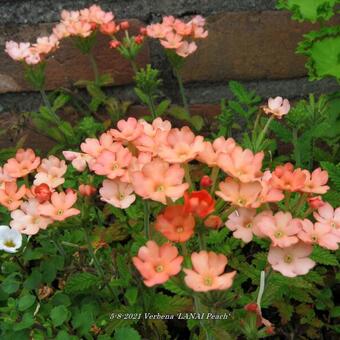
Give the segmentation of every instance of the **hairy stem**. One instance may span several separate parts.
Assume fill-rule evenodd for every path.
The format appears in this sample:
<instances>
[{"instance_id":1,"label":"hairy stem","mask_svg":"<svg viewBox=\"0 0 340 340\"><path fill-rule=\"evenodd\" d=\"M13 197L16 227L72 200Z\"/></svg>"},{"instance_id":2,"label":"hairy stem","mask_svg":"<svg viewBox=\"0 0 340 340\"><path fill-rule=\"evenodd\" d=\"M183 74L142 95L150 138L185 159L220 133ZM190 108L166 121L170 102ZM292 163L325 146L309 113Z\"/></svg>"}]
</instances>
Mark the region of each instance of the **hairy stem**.
<instances>
[{"instance_id":1,"label":"hairy stem","mask_svg":"<svg viewBox=\"0 0 340 340\"><path fill-rule=\"evenodd\" d=\"M189 106L188 105L187 99L185 93L185 91L182 78L180 74L177 69L174 69L174 73L178 83L179 87L179 89L181 96L184 108L190 116Z\"/></svg>"},{"instance_id":2,"label":"hairy stem","mask_svg":"<svg viewBox=\"0 0 340 340\"><path fill-rule=\"evenodd\" d=\"M96 80L94 80L97 85L99 84L99 75L98 66L96 61L92 52L91 52L88 54L89 58L92 68L94 75L94 79Z\"/></svg>"},{"instance_id":3,"label":"hairy stem","mask_svg":"<svg viewBox=\"0 0 340 340\"><path fill-rule=\"evenodd\" d=\"M192 191L196 190L195 189L194 185L191 178L189 164L187 163L183 163L182 165L185 172L185 179L186 181L189 185L189 189Z\"/></svg>"},{"instance_id":4,"label":"hairy stem","mask_svg":"<svg viewBox=\"0 0 340 340\"><path fill-rule=\"evenodd\" d=\"M150 210L149 201L147 200L143 200L144 208L144 230L146 238L150 240L152 237L150 227Z\"/></svg>"}]
</instances>

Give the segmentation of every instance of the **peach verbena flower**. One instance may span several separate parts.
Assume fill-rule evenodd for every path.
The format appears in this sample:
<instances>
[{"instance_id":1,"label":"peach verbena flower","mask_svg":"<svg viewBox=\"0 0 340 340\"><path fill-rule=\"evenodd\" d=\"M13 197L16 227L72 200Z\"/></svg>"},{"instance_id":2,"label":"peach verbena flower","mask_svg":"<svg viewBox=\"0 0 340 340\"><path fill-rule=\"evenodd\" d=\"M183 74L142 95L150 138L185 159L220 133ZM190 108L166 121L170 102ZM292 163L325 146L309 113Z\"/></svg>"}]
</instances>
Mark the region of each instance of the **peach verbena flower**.
<instances>
[{"instance_id":1,"label":"peach verbena flower","mask_svg":"<svg viewBox=\"0 0 340 340\"><path fill-rule=\"evenodd\" d=\"M150 199L166 204L167 197L173 201L175 201L181 197L188 188L188 183L183 183L184 171L178 164L170 165L165 161L158 159L154 159L149 163L144 165L141 171L137 171L130 174L134 191L139 195L145 199Z\"/></svg>"},{"instance_id":2,"label":"peach verbena flower","mask_svg":"<svg viewBox=\"0 0 340 340\"><path fill-rule=\"evenodd\" d=\"M89 184L81 184L80 186L79 184L78 190L81 196L89 197L95 194L97 190L96 189L95 187Z\"/></svg>"},{"instance_id":3,"label":"peach verbena flower","mask_svg":"<svg viewBox=\"0 0 340 340\"><path fill-rule=\"evenodd\" d=\"M282 190L294 192L299 191L304 187L306 179L306 174L299 168L294 170L294 166L290 163L285 163L287 164L277 166L272 174L271 181L272 187Z\"/></svg>"},{"instance_id":4,"label":"peach verbena flower","mask_svg":"<svg viewBox=\"0 0 340 340\"><path fill-rule=\"evenodd\" d=\"M198 253L194 252L191 256L191 258L193 269L189 269L187 268L183 269L186 275L184 279L187 286L198 292L205 292L213 290L226 290L232 286L234 277L236 275L236 271L224 273L225 268L227 264L227 257L221 254L217 254L213 252L201 251Z\"/></svg>"},{"instance_id":5,"label":"peach verbena flower","mask_svg":"<svg viewBox=\"0 0 340 340\"><path fill-rule=\"evenodd\" d=\"M100 139L92 138L87 138L80 146L82 152L86 154L95 159L99 157L103 151L109 151L114 153L115 152L121 147L121 143L115 143L111 134L107 132L102 134L99 138ZM92 163L91 161L89 165L93 164ZM91 165L90 168L91 170Z\"/></svg>"},{"instance_id":6,"label":"peach verbena flower","mask_svg":"<svg viewBox=\"0 0 340 340\"><path fill-rule=\"evenodd\" d=\"M220 168L229 175L239 179L240 181L245 182L251 182L260 178L262 175L261 171L264 154L263 152L253 154L251 150L247 149L243 150L241 146L236 146L231 152L226 154L222 153L218 158L217 162Z\"/></svg>"},{"instance_id":7,"label":"peach verbena flower","mask_svg":"<svg viewBox=\"0 0 340 340\"><path fill-rule=\"evenodd\" d=\"M22 201L26 193L26 185L22 185L19 189L16 182L8 182L4 184L4 188L0 190L0 204L7 208L7 209L11 211L16 209L21 205Z\"/></svg>"},{"instance_id":8,"label":"peach verbena flower","mask_svg":"<svg viewBox=\"0 0 340 340\"><path fill-rule=\"evenodd\" d=\"M312 249L313 249L311 245L300 242L287 248L283 248L272 246L270 248L268 256L268 261L271 265L273 269L279 272L283 275L287 277L294 277L300 275L305 275L314 267L316 263L308 257L312 253Z\"/></svg>"},{"instance_id":9,"label":"peach verbena flower","mask_svg":"<svg viewBox=\"0 0 340 340\"><path fill-rule=\"evenodd\" d=\"M193 236L194 232L195 224L195 220L192 214L185 212L184 206L180 205L173 205L165 208L162 214L158 215L155 224L155 229L164 235L168 240L176 242L185 242Z\"/></svg>"},{"instance_id":10,"label":"peach verbena flower","mask_svg":"<svg viewBox=\"0 0 340 340\"><path fill-rule=\"evenodd\" d=\"M297 235L302 229L301 221L292 217L291 213L287 212L286 213L279 211L274 216L265 215L259 220L257 221L260 231L265 235L270 238L274 247L278 246L279 247L285 248L297 243L299 240Z\"/></svg>"},{"instance_id":11,"label":"peach verbena flower","mask_svg":"<svg viewBox=\"0 0 340 340\"><path fill-rule=\"evenodd\" d=\"M39 206L40 206L39 201L33 198L28 200L27 202L22 203L19 209L12 211L11 216L12 220L9 225L14 229L18 231L23 234L29 235L33 235L38 233L40 229L46 229L49 224L53 223L53 219L46 217L40 215Z\"/></svg>"},{"instance_id":12,"label":"peach verbena flower","mask_svg":"<svg viewBox=\"0 0 340 340\"><path fill-rule=\"evenodd\" d=\"M117 126L118 129L111 129L110 132L114 139L115 140L125 144L129 142L131 142L137 139L142 134L144 130L143 125L138 122L135 118L131 117L126 120L122 120L118 121Z\"/></svg>"},{"instance_id":13,"label":"peach verbena flower","mask_svg":"<svg viewBox=\"0 0 340 340\"><path fill-rule=\"evenodd\" d=\"M206 38L208 36L208 32L204 30L205 20L202 16L196 16L187 23L184 22L171 16L164 17L161 23L152 24L146 27L146 32L149 37L159 39L163 47L174 50L178 55L184 58L195 52L197 48L197 46L194 40Z\"/></svg>"},{"instance_id":14,"label":"peach verbena flower","mask_svg":"<svg viewBox=\"0 0 340 340\"><path fill-rule=\"evenodd\" d=\"M205 190L201 190L199 191L194 191L189 193L187 192L184 193L184 210L189 213L192 213L198 216L203 219L204 218L215 210L215 202L211 195Z\"/></svg>"},{"instance_id":15,"label":"peach verbena flower","mask_svg":"<svg viewBox=\"0 0 340 340\"><path fill-rule=\"evenodd\" d=\"M338 250L338 243L340 242L340 238L335 236L332 232L332 227L328 224L323 224L319 222L313 224L309 219L305 219L301 222L302 226L302 230L299 231L298 235L299 239L306 243L313 244L317 244L325 248L332 250Z\"/></svg>"},{"instance_id":16,"label":"peach verbena flower","mask_svg":"<svg viewBox=\"0 0 340 340\"><path fill-rule=\"evenodd\" d=\"M63 151L63 156L64 156L66 160L71 161L72 166L77 170L77 171L82 172L86 169L87 165L89 165L90 164L93 157L87 154L78 152L70 151Z\"/></svg>"},{"instance_id":17,"label":"peach verbena flower","mask_svg":"<svg viewBox=\"0 0 340 340\"><path fill-rule=\"evenodd\" d=\"M132 258L133 263L144 279L144 284L149 287L159 284L165 283L171 276L177 275L180 271L183 260L183 256L178 256L178 252L177 248L169 243L166 243L159 247L155 241L148 241L145 246L143 246L139 249L138 256Z\"/></svg>"},{"instance_id":18,"label":"peach verbena flower","mask_svg":"<svg viewBox=\"0 0 340 340\"><path fill-rule=\"evenodd\" d=\"M19 178L23 177L27 175L33 171L39 166L40 162L40 158L36 156L32 149L19 149L16 153L15 157L8 159L6 163L3 168L6 174L14 178Z\"/></svg>"},{"instance_id":19,"label":"peach verbena flower","mask_svg":"<svg viewBox=\"0 0 340 340\"><path fill-rule=\"evenodd\" d=\"M118 208L123 209L127 208L135 201L136 197L133 193L133 188L131 184L121 182L121 181L116 179L114 180L104 180L102 188L101 187L99 191L101 198L101 200L106 202Z\"/></svg>"},{"instance_id":20,"label":"peach verbena flower","mask_svg":"<svg viewBox=\"0 0 340 340\"><path fill-rule=\"evenodd\" d=\"M327 226L327 225L331 227L331 233L337 238L339 243L340 237L340 207L335 209L328 203L325 203L324 205L318 208L317 212L314 212L314 218L320 223Z\"/></svg>"},{"instance_id":21,"label":"peach verbena flower","mask_svg":"<svg viewBox=\"0 0 340 340\"><path fill-rule=\"evenodd\" d=\"M77 209L71 207L76 203L77 199L77 194L71 190L66 191L68 192L54 192L51 197L51 202L46 202L39 206L38 210L41 215L48 217L56 221L62 221L72 216L78 215L81 212Z\"/></svg>"},{"instance_id":22,"label":"peach verbena flower","mask_svg":"<svg viewBox=\"0 0 340 340\"><path fill-rule=\"evenodd\" d=\"M312 193L319 194L324 194L329 190L329 186L325 185L328 181L328 175L327 171L322 171L321 168L317 168L311 173L307 170L302 170L302 172L306 175L306 179L304 183L304 185L301 189L302 192Z\"/></svg>"},{"instance_id":23,"label":"peach verbena flower","mask_svg":"<svg viewBox=\"0 0 340 340\"><path fill-rule=\"evenodd\" d=\"M267 106L262 107L264 112L269 115L269 114L274 116L280 119L290 111L290 104L288 100L289 99L284 99L281 97L277 97L275 98L270 98L269 97Z\"/></svg>"},{"instance_id":24,"label":"peach verbena flower","mask_svg":"<svg viewBox=\"0 0 340 340\"><path fill-rule=\"evenodd\" d=\"M202 151L204 147L203 140L203 136L197 136L193 133L189 127L185 126L180 129L175 128L170 131L167 136L166 143L162 144L159 148L158 153L159 157L170 163L184 163L192 160Z\"/></svg>"},{"instance_id":25,"label":"peach verbena flower","mask_svg":"<svg viewBox=\"0 0 340 340\"><path fill-rule=\"evenodd\" d=\"M67 166L64 160L61 160L56 157L52 155L47 158L42 160L41 164L38 168L35 176L34 185L46 184L52 189L56 188L65 182L65 180L63 177L67 170Z\"/></svg>"}]
</instances>

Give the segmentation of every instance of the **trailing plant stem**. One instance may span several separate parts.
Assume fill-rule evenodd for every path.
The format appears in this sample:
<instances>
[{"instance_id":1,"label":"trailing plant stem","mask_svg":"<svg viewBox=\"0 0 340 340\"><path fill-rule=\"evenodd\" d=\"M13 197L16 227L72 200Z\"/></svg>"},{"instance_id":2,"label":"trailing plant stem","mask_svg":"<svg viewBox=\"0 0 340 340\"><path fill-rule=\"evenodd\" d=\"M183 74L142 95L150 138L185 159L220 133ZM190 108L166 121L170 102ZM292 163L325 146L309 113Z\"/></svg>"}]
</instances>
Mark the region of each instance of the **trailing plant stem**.
<instances>
[{"instance_id":1,"label":"trailing plant stem","mask_svg":"<svg viewBox=\"0 0 340 340\"><path fill-rule=\"evenodd\" d=\"M185 172L185 179L188 184L189 184L189 188L191 191L195 190L195 188L190 175L190 171L189 164L187 163L183 163L183 168Z\"/></svg>"},{"instance_id":2,"label":"trailing plant stem","mask_svg":"<svg viewBox=\"0 0 340 340\"><path fill-rule=\"evenodd\" d=\"M300 152L298 148L298 130L294 128L293 131L292 135L293 139L292 143L293 143L294 148L294 152L295 164L297 167L301 166L301 157Z\"/></svg>"},{"instance_id":3,"label":"trailing plant stem","mask_svg":"<svg viewBox=\"0 0 340 340\"><path fill-rule=\"evenodd\" d=\"M210 194L213 195L215 191L216 186L219 172L219 167L215 166L212 169L211 173L211 177L212 183Z\"/></svg>"},{"instance_id":4,"label":"trailing plant stem","mask_svg":"<svg viewBox=\"0 0 340 340\"><path fill-rule=\"evenodd\" d=\"M185 93L185 91L182 78L180 74L176 68L174 68L174 73L177 80L179 86L179 90L182 98L183 105L188 114L190 115L189 107L188 104L187 99Z\"/></svg>"},{"instance_id":5,"label":"trailing plant stem","mask_svg":"<svg viewBox=\"0 0 340 340\"><path fill-rule=\"evenodd\" d=\"M149 201L147 200L143 200L144 208L144 230L145 236L148 240L152 239L152 237L150 227L150 210Z\"/></svg>"},{"instance_id":6,"label":"trailing plant stem","mask_svg":"<svg viewBox=\"0 0 340 340\"><path fill-rule=\"evenodd\" d=\"M99 75L98 66L94 57L93 53L91 52L87 55L89 55L89 59L93 70L95 82L98 86L99 83Z\"/></svg>"}]
</instances>

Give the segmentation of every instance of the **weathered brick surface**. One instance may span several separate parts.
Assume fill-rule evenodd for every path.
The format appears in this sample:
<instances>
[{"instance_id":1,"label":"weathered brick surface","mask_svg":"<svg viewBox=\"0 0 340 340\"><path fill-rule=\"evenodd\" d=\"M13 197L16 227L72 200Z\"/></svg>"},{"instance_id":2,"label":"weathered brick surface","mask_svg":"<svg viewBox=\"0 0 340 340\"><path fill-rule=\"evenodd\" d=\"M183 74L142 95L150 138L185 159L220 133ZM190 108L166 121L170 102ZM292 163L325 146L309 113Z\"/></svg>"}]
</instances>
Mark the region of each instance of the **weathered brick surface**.
<instances>
[{"instance_id":1,"label":"weathered brick surface","mask_svg":"<svg viewBox=\"0 0 340 340\"><path fill-rule=\"evenodd\" d=\"M49 34L52 25L44 24L30 26L26 25L11 27L0 27L0 93L25 91L32 90L23 78L23 69L20 63L14 61L8 57L4 51L5 40L26 41L34 41L37 36ZM51 59L49 58L46 70L47 74L47 89L54 89L63 86L67 86L81 79L93 79L93 73L87 56L81 54L70 39L67 39L62 42L61 46ZM115 85L124 85L132 82L133 71L129 62L122 58L117 51L112 50L108 46L108 37L102 35L98 35L98 42L94 49L94 53L101 73L109 73L114 77ZM142 66L149 62L149 52L147 44L139 55L138 64ZM136 20L130 20L131 28L132 33L137 33L142 22Z\"/></svg>"},{"instance_id":2,"label":"weathered brick surface","mask_svg":"<svg viewBox=\"0 0 340 340\"><path fill-rule=\"evenodd\" d=\"M317 27L310 24L300 23L291 20L289 13L280 11L265 11L261 12L226 12L208 17L209 37L201 41L197 52L189 57L182 74L186 82L199 81L223 81L228 79L243 80L266 79L285 79L302 77L306 75L305 58L295 53L296 46L302 38L303 34Z\"/></svg>"}]
</instances>

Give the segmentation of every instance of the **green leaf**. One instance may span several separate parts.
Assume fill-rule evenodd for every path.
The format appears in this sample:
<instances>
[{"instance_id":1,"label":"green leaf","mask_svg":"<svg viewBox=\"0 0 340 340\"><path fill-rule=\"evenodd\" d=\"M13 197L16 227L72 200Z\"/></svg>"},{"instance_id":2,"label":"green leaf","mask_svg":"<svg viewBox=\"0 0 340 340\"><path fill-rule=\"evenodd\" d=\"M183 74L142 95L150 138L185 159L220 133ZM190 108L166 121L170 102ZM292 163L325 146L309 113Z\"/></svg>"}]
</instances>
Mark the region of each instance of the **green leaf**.
<instances>
[{"instance_id":1,"label":"green leaf","mask_svg":"<svg viewBox=\"0 0 340 340\"><path fill-rule=\"evenodd\" d=\"M290 130L285 127L282 123L275 120L273 120L270 125L270 130L272 130L277 137L281 140L286 143L291 143L292 139L292 134Z\"/></svg>"},{"instance_id":2,"label":"green leaf","mask_svg":"<svg viewBox=\"0 0 340 340\"><path fill-rule=\"evenodd\" d=\"M172 278L164 283L163 286L168 290L171 292L180 296L189 296L189 294L182 286L180 282L176 281L176 279Z\"/></svg>"},{"instance_id":3,"label":"green leaf","mask_svg":"<svg viewBox=\"0 0 340 340\"><path fill-rule=\"evenodd\" d=\"M4 292L8 294L10 294L14 293L18 290L20 286L20 281L17 279L21 276L17 273L12 273L5 278L1 284L1 287Z\"/></svg>"},{"instance_id":4,"label":"green leaf","mask_svg":"<svg viewBox=\"0 0 340 340\"><path fill-rule=\"evenodd\" d=\"M85 272L83 273L77 273L69 277L69 278L66 283L65 290L66 293L80 293L86 290L95 286L99 283L99 278L96 276L90 273Z\"/></svg>"},{"instance_id":5,"label":"green leaf","mask_svg":"<svg viewBox=\"0 0 340 340\"><path fill-rule=\"evenodd\" d=\"M141 336L139 334L134 328L130 327L122 327L124 328L120 328L116 329L114 337L114 340L141 340Z\"/></svg>"},{"instance_id":6,"label":"green leaf","mask_svg":"<svg viewBox=\"0 0 340 340\"><path fill-rule=\"evenodd\" d=\"M335 306L335 307L331 309L330 314L330 315L332 318L336 318L340 317L340 306Z\"/></svg>"},{"instance_id":7,"label":"green leaf","mask_svg":"<svg viewBox=\"0 0 340 340\"><path fill-rule=\"evenodd\" d=\"M310 257L311 259L320 264L327 265L337 266L339 265L337 260L336 255L332 254L330 251L325 249L315 245L312 253Z\"/></svg>"},{"instance_id":8,"label":"green leaf","mask_svg":"<svg viewBox=\"0 0 340 340\"><path fill-rule=\"evenodd\" d=\"M125 293L125 297L130 305L134 305L136 302L138 294L138 291L136 287L131 287L127 289Z\"/></svg>"},{"instance_id":9,"label":"green leaf","mask_svg":"<svg viewBox=\"0 0 340 340\"><path fill-rule=\"evenodd\" d=\"M70 95L64 93L60 93L57 98L54 100L52 108L54 112L61 108L68 102L70 101L71 97Z\"/></svg>"},{"instance_id":10,"label":"green leaf","mask_svg":"<svg viewBox=\"0 0 340 340\"><path fill-rule=\"evenodd\" d=\"M277 8L281 9L285 9L289 10L293 12L292 19L300 21L310 21L313 23L320 20L329 20L334 14L334 5L340 2L337 0L278 0Z\"/></svg>"},{"instance_id":11,"label":"green leaf","mask_svg":"<svg viewBox=\"0 0 340 340\"><path fill-rule=\"evenodd\" d=\"M170 314L175 314L179 312L182 312L187 311L191 309L193 303L191 298L177 296L173 296L173 297L165 295L161 293L158 293L155 297L155 298L152 302L153 310L156 312Z\"/></svg>"},{"instance_id":12,"label":"green leaf","mask_svg":"<svg viewBox=\"0 0 340 340\"><path fill-rule=\"evenodd\" d=\"M18 307L19 311L23 311L29 308L34 304L36 299L35 296L29 294L21 297L18 302Z\"/></svg>"},{"instance_id":13,"label":"green leaf","mask_svg":"<svg viewBox=\"0 0 340 340\"><path fill-rule=\"evenodd\" d=\"M337 190L340 191L340 164L336 165L332 163L328 162L321 162L320 164L323 169L327 170L329 177Z\"/></svg>"},{"instance_id":14,"label":"green leaf","mask_svg":"<svg viewBox=\"0 0 340 340\"><path fill-rule=\"evenodd\" d=\"M55 327L57 327L61 325L67 320L69 319L70 315L70 313L66 307L62 305L55 307L51 310L50 316L52 321L52 322Z\"/></svg>"},{"instance_id":15,"label":"green leaf","mask_svg":"<svg viewBox=\"0 0 340 340\"><path fill-rule=\"evenodd\" d=\"M25 329L29 329L34 323L34 318L32 313L26 312L23 316L21 321L13 326L13 330L15 331L19 331Z\"/></svg>"},{"instance_id":16,"label":"green leaf","mask_svg":"<svg viewBox=\"0 0 340 340\"><path fill-rule=\"evenodd\" d=\"M191 117L190 122L195 129L195 130L200 131L202 128L204 124L204 121L202 117L198 115L196 115Z\"/></svg>"},{"instance_id":17,"label":"green leaf","mask_svg":"<svg viewBox=\"0 0 340 340\"><path fill-rule=\"evenodd\" d=\"M163 115L163 114L169 107L171 103L171 101L166 99L164 100L160 103L156 109L156 115L159 116Z\"/></svg>"}]
</instances>

